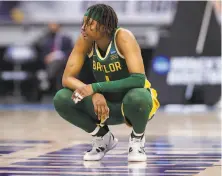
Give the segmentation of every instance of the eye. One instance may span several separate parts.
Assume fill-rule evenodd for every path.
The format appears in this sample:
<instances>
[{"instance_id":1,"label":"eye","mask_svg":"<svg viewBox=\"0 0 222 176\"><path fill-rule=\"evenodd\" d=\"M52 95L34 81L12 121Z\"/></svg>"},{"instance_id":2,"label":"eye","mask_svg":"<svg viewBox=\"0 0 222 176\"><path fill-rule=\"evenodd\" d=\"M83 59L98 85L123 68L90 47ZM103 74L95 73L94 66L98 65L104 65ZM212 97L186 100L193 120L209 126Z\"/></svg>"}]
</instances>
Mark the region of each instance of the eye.
<instances>
[{"instance_id":1,"label":"eye","mask_svg":"<svg viewBox=\"0 0 222 176\"><path fill-rule=\"evenodd\" d=\"M89 20L86 24L86 26L90 26L91 25Z\"/></svg>"}]
</instances>

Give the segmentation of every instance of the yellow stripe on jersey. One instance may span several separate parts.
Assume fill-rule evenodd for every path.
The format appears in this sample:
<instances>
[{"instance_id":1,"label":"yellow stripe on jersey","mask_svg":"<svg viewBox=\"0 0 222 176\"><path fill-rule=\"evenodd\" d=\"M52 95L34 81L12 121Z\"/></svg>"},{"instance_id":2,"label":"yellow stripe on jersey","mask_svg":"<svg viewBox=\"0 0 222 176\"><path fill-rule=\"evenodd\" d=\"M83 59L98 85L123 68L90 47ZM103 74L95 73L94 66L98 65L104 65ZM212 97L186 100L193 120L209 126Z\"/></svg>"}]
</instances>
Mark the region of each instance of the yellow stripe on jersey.
<instances>
[{"instance_id":1,"label":"yellow stripe on jersey","mask_svg":"<svg viewBox=\"0 0 222 176\"><path fill-rule=\"evenodd\" d=\"M111 41L107 49L105 57L102 57L98 49L98 47L96 43L95 42L95 47L97 55L100 60L105 60L107 57L110 51L112 45L112 41Z\"/></svg>"},{"instance_id":2,"label":"yellow stripe on jersey","mask_svg":"<svg viewBox=\"0 0 222 176\"><path fill-rule=\"evenodd\" d=\"M121 28L119 28L115 31L114 38L114 44L117 52L120 57L124 59L124 57L120 52L118 49L116 42L116 36L118 32Z\"/></svg>"},{"instance_id":3,"label":"yellow stripe on jersey","mask_svg":"<svg viewBox=\"0 0 222 176\"><path fill-rule=\"evenodd\" d=\"M93 55L93 47L90 52L89 54L88 52L88 56L90 59Z\"/></svg>"}]
</instances>

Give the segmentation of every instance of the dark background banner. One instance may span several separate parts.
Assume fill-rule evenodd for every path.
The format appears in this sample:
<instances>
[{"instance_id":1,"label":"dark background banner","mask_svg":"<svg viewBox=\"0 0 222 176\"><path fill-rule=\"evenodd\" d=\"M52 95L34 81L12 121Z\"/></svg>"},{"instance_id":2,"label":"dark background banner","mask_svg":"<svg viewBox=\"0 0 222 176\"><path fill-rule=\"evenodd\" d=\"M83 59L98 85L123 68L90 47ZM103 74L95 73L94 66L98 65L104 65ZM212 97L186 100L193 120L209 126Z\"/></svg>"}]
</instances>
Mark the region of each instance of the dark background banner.
<instances>
[{"instance_id":1,"label":"dark background banner","mask_svg":"<svg viewBox=\"0 0 222 176\"><path fill-rule=\"evenodd\" d=\"M220 99L221 93L221 33L219 25L215 17L213 10L211 11L209 26L207 29L206 37L203 49L199 54L196 49L196 48L200 33L202 21L203 19L207 4L206 2L179 2L177 12L174 21L170 30L170 35L166 37L162 37L152 59L152 61L148 75L153 87L158 91L158 95L161 105L170 104L204 104L213 105Z\"/></svg>"}]
</instances>

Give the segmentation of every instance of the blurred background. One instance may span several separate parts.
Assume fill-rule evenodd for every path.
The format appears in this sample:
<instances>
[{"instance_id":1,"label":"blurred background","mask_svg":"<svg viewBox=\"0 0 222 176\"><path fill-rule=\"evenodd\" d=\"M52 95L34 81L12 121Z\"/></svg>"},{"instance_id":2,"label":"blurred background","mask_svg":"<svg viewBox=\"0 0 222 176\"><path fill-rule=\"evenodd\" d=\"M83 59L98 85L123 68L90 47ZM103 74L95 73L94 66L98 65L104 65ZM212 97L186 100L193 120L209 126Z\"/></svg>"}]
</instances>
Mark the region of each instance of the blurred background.
<instances>
[{"instance_id":1,"label":"blurred background","mask_svg":"<svg viewBox=\"0 0 222 176\"><path fill-rule=\"evenodd\" d=\"M221 93L221 5L220 1L114 1L0 1L0 102L1 108L14 108L17 104L18 106L33 105L42 105L52 108L52 99L56 91L61 88L61 78L66 62L71 51L79 34L84 13L89 6L96 3L105 3L111 5L115 10L119 19L119 26L127 28L133 32L136 37L141 48L147 77L151 81L152 85L157 91L162 108L172 111L177 110L184 110L184 107L195 107L195 110L201 110L216 107L220 107ZM85 63L84 67L79 76L84 82L89 83L94 80L89 68L89 63Z\"/></svg>"}]
</instances>

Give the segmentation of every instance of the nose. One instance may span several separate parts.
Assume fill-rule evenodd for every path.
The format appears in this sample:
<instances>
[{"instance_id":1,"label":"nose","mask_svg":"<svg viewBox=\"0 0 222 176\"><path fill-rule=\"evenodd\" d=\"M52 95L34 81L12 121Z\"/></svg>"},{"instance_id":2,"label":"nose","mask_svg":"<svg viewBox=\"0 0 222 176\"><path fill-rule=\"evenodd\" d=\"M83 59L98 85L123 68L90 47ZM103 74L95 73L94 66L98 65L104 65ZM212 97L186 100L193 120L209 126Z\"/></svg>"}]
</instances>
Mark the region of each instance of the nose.
<instances>
[{"instance_id":1,"label":"nose","mask_svg":"<svg viewBox=\"0 0 222 176\"><path fill-rule=\"evenodd\" d=\"M85 25L83 24L81 28L82 31L85 31Z\"/></svg>"}]
</instances>

